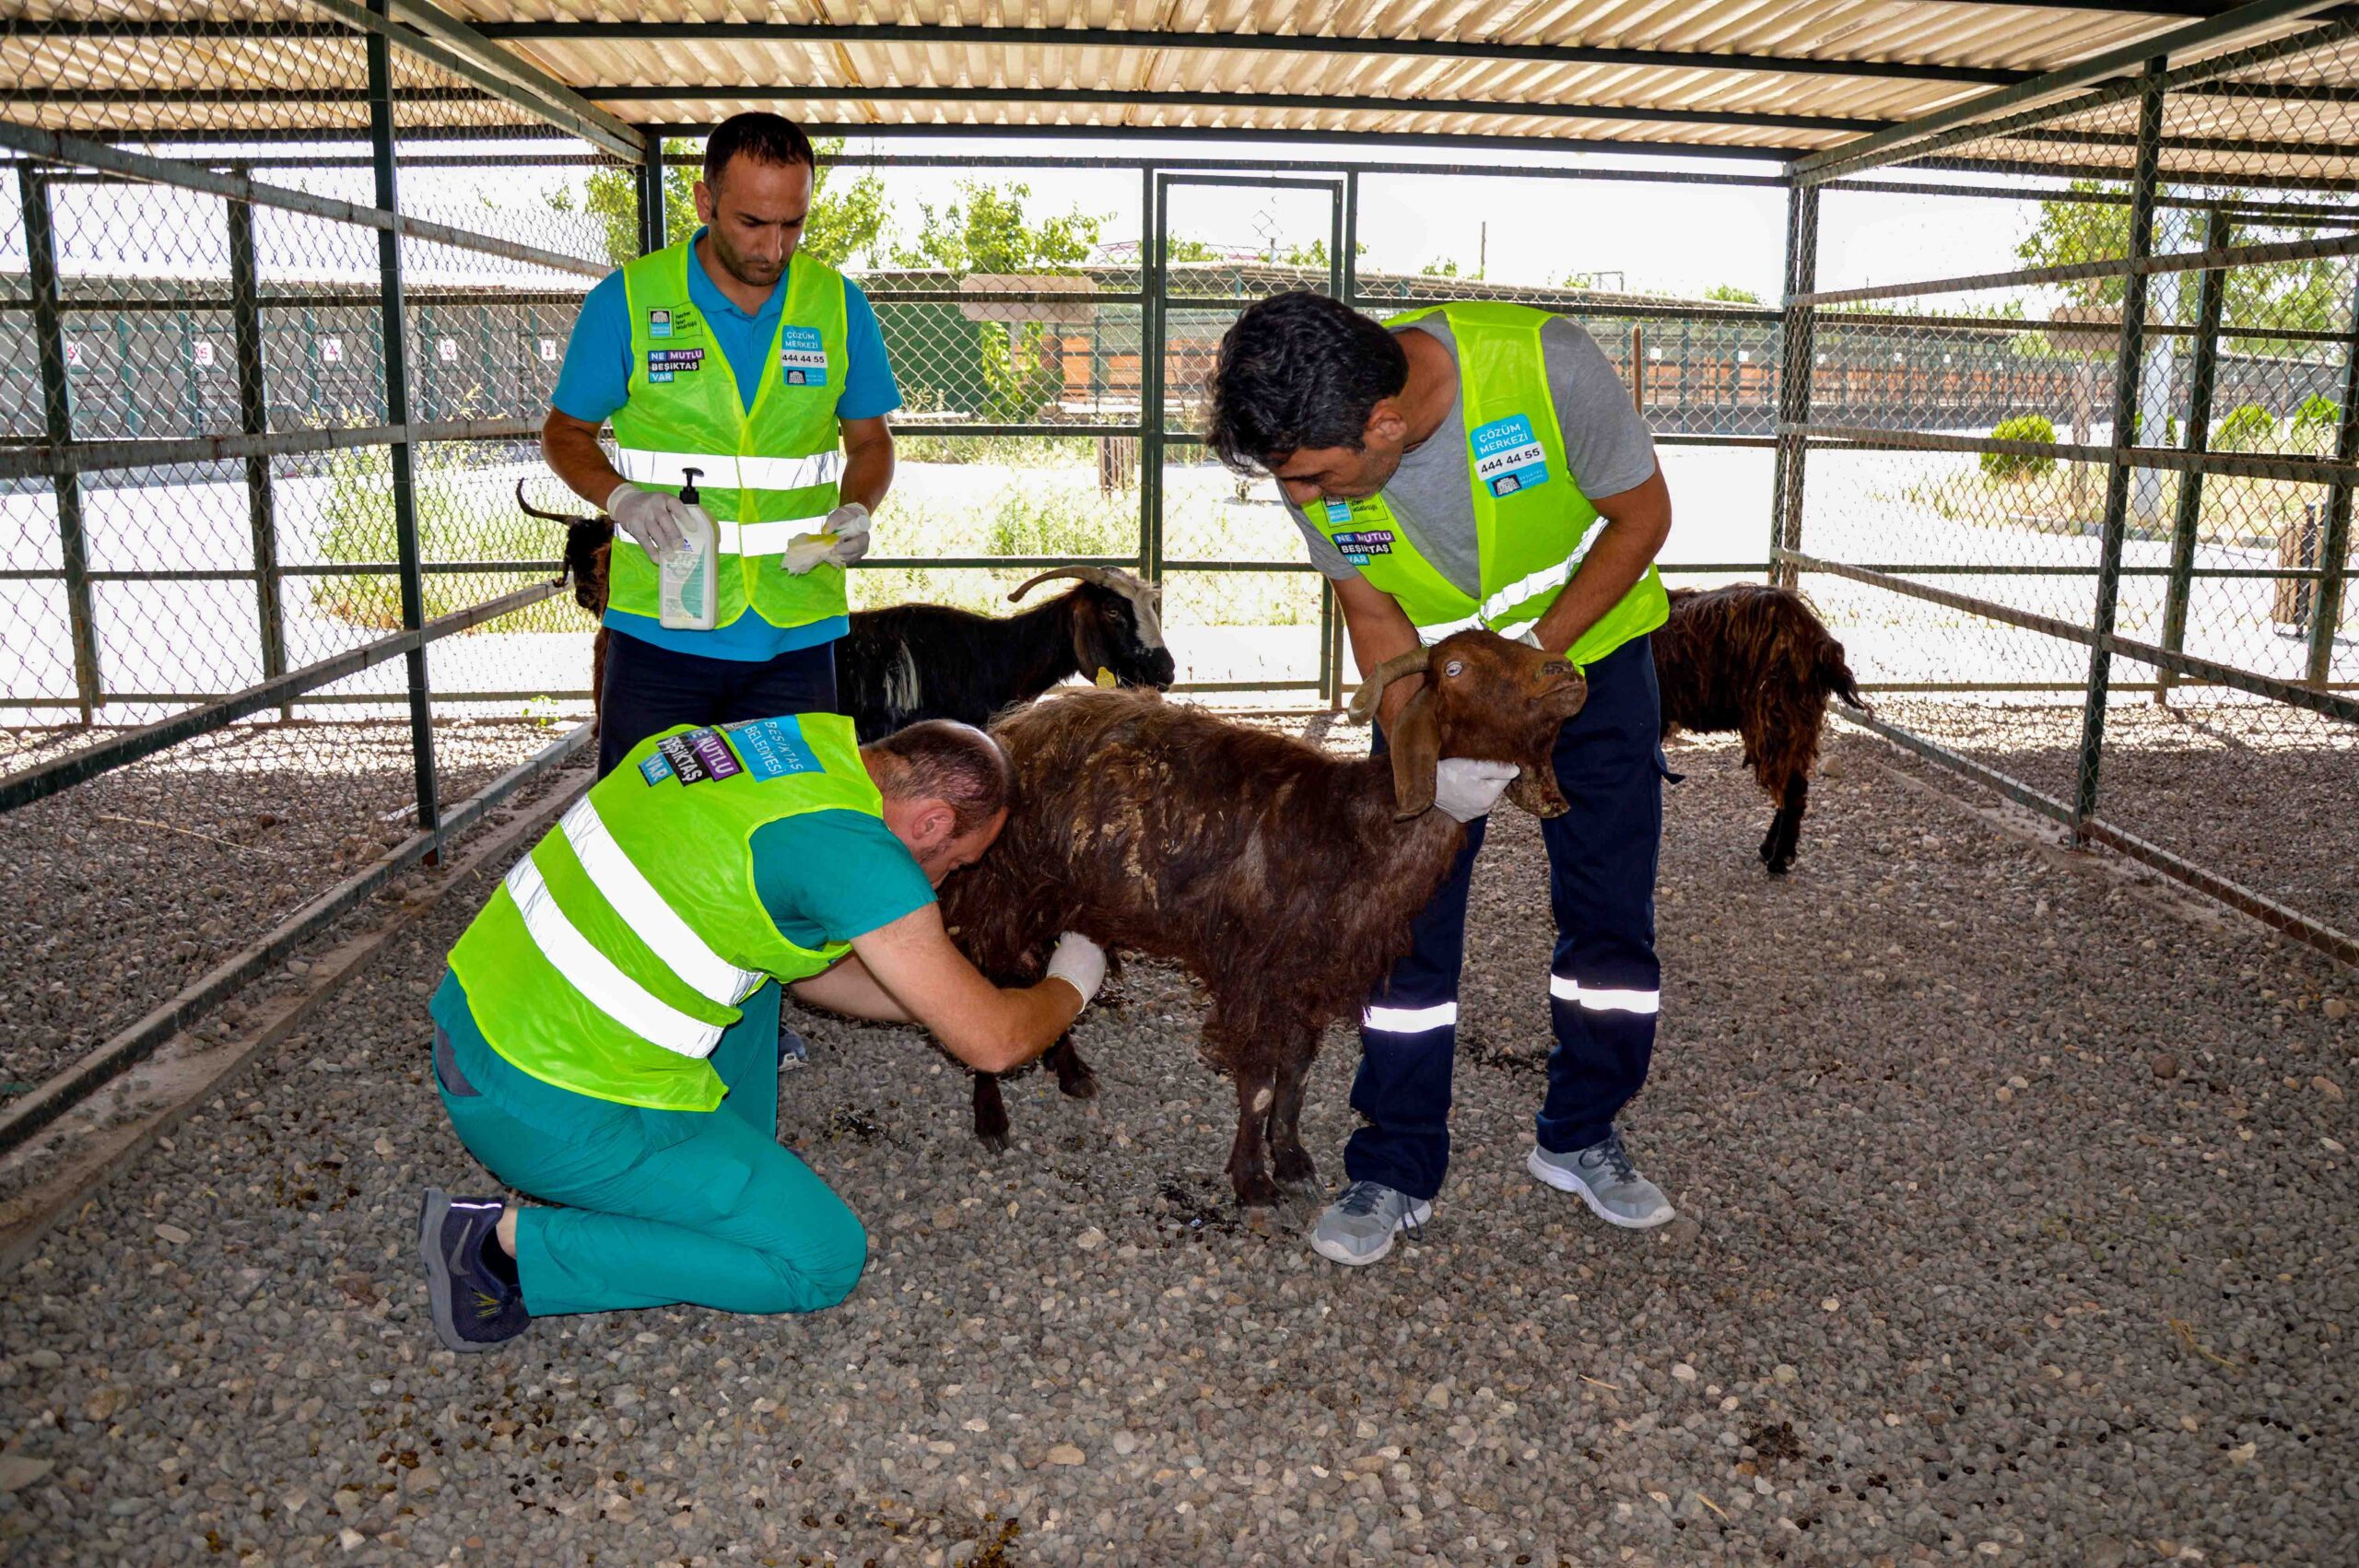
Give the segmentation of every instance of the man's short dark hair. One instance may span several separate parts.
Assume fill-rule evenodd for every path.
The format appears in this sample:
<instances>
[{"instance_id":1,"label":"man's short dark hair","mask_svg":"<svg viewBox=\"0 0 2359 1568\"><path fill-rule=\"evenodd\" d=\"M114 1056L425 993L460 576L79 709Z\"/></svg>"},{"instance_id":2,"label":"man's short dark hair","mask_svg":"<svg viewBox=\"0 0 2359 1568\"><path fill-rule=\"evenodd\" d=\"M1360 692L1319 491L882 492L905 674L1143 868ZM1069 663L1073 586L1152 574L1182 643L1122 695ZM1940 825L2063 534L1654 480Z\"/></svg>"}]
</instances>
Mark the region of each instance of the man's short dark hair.
<instances>
[{"instance_id":1,"label":"man's short dark hair","mask_svg":"<svg viewBox=\"0 0 2359 1568\"><path fill-rule=\"evenodd\" d=\"M796 123L774 112L755 111L733 115L715 128L706 144L703 176L707 185L717 185L729 162L740 156L771 166L806 165L816 169L816 153L806 134Z\"/></svg>"},{"instance_id":2,"label":"man's short dark hair","mask_svg":"<svg viewBox=\"0 0 2359 1568\"><path fill-rule=\"evenodd\" d=\"M917 722L865 746L863 752L891 759L878 784L882 791L900 800L940 799L954 809L956 835L962 837L984 825L1013 802L1014 780L1011 765L997 743L982 731L957 721L938 720Z\"/></svg>"},{"instance_id":3,"label":"man's short dark hair","mask_svg":"<svg viewBox=\"0 0 2359 1568\"><path fill-rule=\"evenodd\" d=\"M1326 296L1296 290L1268 298L1248 308L1224 337L1215 366L1207 443L1225 463L1239 473L1274 466L1299 450L1333 448L1362 449L1366 424L1377 402L1400 393L1406 382L1409 361L1398 340L1379 322Z\"/></svg>"}]
</instances>

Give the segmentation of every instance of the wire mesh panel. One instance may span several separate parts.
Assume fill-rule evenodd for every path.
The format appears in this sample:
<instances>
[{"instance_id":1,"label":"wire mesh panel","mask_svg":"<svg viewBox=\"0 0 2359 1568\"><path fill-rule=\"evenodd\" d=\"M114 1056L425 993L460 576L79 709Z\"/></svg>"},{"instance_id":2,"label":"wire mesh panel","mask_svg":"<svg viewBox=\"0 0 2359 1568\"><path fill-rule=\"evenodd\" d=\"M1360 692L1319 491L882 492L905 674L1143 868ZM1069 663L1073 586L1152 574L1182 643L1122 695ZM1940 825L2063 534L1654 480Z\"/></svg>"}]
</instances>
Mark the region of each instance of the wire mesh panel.
<instances>
[{"instance_id":1,"label":"wire mesh panel","mask_svg":"<svg viewBox=\"0 0 2359 1568\"><path fill-rule=\"evenodd\" d=\"M2049 104L1895 148L1884 168L1806 159L1802 179L1822 184L1816 286L1795 296L1813 336L1805 415L1788 427L1807 439L1806 477L1781 526L1871 685L1993 695L1888 697L1885 717L2029 790L2082 837L2115 844L2350 955L2353 766L2359 761L2359 649L2348 592L2351 486L2357 480L2359 223L2348 139L2359 55L2353 23L2337 19L2201 59L2168 60ZM1890 282L1895 229L1946 240L1944 275Z\"/></svg>"},{"instance_id":2,"label":"wire mesh panel","mask_svg":"<svg viewBox=\"0 0 2359 1568\"><path fill-rule=\"evenodd\" d=\"M636 190L613 138L588 142L565 112L542 113L456 54L356 5L323 3L181 12L170 25L71 6L13 20L0 42L0 143L8 157L0 239L0 712L1 895L19 908L5 1001L20 1021L0 1057L12 1096L110 1036L153 1044L249 976L267 937L323 895L349 903L433 847L443 811L549 749L557 694L583 692L588 622L557 592L557 530L517 510L516 482L544 477L533 442L579 300L615 261L605 247L618 216L636 232Z\"/></svg>"}]
</instances>

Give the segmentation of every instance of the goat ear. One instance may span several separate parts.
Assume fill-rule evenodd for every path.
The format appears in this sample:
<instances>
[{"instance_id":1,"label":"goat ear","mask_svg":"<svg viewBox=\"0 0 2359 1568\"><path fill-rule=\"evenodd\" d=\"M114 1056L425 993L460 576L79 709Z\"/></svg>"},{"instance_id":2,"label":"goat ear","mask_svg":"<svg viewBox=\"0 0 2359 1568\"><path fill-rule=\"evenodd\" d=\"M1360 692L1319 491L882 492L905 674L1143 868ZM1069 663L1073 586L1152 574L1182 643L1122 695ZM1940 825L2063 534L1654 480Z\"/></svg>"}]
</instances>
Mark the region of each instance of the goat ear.
<instances>
[{"instance_id":1,"label":"goat ear","mask_svg":"<svg viewBox=\"0 0 2359 1568\"><path fill-rule=\"evenodd\" d=\"M1096 614L1086 609L1074 617L1074 653L1084 681L1096 681L1098 671L1109 666L1108 640Z\"/></svg>"},{"instance_id":2,"label":"goat ear","mask_svg":"<svg viewBox=\"0 0 2359 1568\"><path fill-rule=\"evenodd\" d=\"M1564 814L1570 810L1551 770L1537 770L1524 765L1506 792L1513 803L1538 818L1545 819Z\"/></svg>"},{"instance_id":3,"label":"goat ear","mask_svg":"<svg viewBox=\"0 0 2359 1568\"><path fill-rule=\"evenodd\" d=\"M1403 819L1418 816L1434 807L1439 748L1438 726L1430 689L1422 690L1406 704L1386 734L1391 760L1397 817Z\"/></svg>"}]
</instances>

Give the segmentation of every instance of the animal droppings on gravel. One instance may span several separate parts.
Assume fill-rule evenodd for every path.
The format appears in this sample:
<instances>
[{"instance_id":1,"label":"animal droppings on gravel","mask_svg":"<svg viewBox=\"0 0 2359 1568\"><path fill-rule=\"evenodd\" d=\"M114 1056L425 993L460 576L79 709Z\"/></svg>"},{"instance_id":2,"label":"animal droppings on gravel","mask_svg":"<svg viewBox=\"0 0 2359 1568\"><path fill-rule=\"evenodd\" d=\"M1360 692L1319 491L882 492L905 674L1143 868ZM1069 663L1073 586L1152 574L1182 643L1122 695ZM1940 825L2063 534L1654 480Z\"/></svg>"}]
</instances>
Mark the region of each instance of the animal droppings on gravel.
<instances>
[{"instance_id":1,"label":"animal droppings on gravel","mask_svg":"<svg viewBox=\"0 0 2359 1568\"><path fill-rule=\"evenodd\" d=\"M1335 1269L1302 1246L1307 1212L1262 1233L1238 1223L1222 1176L1236 1100L1195 1056L1201 998L1170 970L1133 963L1127 1009L1091 1012L1076 1036L1103 1089L1086 1107L1038 1073L1006 1085L1016 1146L992 1156L971 1139L967 1082L913 1032L796 1014L810 1059L782 1080L783 1136L860 1213L872 1237L867 1274L843 1306L805 1318L748 1318L683 1308L538 1321L511 1347L458 1358L433 1340L413 1248L418 1188L488 1189L434 1102L422 1001L473 902L446 899L279 1049L65 1218L0 1293L0 1560L48 1564L828 1563L1015 1565L1820 1563L2001 1563L2346 1562L2359 1523L2351 1447L2359 1277L2348 1110L2310 1082L2352 1082L2350 1027L2323 1006L2350 978L2305 949L2013 836L1895 778L1895 753L1842 738L1790 876L1770 880L1754 855L1767 813L1731 743L1677 748L1661 867L1664 1010L1652 1083L1624 1120L1632 1153L1684 1214L1650 1235L1614 1232L1523 1172L1543 1074L1467 1059L1456 1076L1452 1169L1422 1239L1367 1270ZM1536 827L1502 812L1477 874L1462 1001L1468 1043L1544 1064L1552 930ZM1331 1185L1340 1183L1355 1042L1338 1030L1313 1071L1302 1128Z\"/></svg>"}]
</instances>

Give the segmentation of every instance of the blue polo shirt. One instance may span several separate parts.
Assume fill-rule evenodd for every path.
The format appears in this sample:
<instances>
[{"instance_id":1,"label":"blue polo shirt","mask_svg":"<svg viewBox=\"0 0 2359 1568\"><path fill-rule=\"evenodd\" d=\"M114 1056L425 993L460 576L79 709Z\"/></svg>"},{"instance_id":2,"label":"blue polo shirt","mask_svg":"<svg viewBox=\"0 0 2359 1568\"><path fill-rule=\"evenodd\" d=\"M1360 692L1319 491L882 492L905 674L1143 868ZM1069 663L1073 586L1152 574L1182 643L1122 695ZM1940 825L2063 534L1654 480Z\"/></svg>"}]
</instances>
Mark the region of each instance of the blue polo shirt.
<instances>
[{"instance_id":1,"label":"blue polo shirt","mask_svg":"<svg viewBox=\"0 0 2359 1568\"><path fill-rule=\"evenodd\" d=\"M601 281L585 298L571 334L551 403L559 412L588 424L602 424L626 404L632 365L628 296L619 269ZM837 617L791 629L777 628L750 612L712 631L664 629L655 617L608 609L604 626L671 651L756 662L839 638L849 629L846 618ZM758 310L749 315L727 298L692 252L688 272L689 294L734 373L743 405L750 410L780 320L789 277L783 275ZM846 280L846 362L836 409L839 419L877 418L900 407L901 400L874 309L859 287Z\"/></svg>"}]
</instances>

